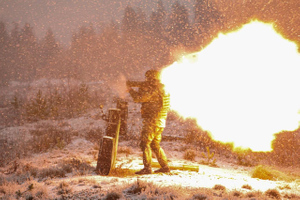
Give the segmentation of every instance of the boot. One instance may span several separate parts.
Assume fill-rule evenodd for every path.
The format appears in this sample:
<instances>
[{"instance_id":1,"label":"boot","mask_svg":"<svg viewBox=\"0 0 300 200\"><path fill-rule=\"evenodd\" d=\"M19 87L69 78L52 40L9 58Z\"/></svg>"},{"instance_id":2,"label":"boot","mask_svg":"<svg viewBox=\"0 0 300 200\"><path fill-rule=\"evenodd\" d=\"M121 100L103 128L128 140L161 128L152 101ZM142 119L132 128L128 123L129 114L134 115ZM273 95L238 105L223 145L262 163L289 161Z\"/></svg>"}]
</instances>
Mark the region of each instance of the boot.
<instances>
[{"instance_id":1,"label":"boot","mask_svg":"<svg viewBox=\"0 0 300 200\"><path fill-rule=\"evenodd\" d=\"M143 168L142 170L135 172L135 174L140 175L148 174L152 174L152 169L150 168Z\"/></svg>"},{"instance_id":2,"label":"boot","mask_svg":"<svg viewBox=\"0 0 300 200\"><path fill-rule=\"evenodd\" d=\"M162 168L161 168L157 170L155 170L155 173L166 173L170 172L170 168L167 166Z\"/></svg>"}]
</instances>

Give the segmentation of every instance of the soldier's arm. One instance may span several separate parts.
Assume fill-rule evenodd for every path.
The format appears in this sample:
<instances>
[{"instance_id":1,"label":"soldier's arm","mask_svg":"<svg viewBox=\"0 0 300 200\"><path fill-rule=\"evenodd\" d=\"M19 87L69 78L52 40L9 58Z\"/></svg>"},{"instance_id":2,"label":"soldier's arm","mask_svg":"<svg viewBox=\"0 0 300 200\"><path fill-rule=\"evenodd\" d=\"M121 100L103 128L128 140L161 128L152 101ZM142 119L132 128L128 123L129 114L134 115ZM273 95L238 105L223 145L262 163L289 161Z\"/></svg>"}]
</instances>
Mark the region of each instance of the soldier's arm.
<instances>
[{"instance_id":1,"label":"soldier's arm","mask_svg":"<svg viewBox=\"0 0 300 200\"><path fill-rule=\"evenodd\" d=\"M149 101L154 94L155 92L155 90L154 90L149 87L143 87L145 88L140 88L138 89L140 90L136 91L132 89L130 89L129 92L134 101L138 103L147 102Z\"/></svg>"}]
</instances>

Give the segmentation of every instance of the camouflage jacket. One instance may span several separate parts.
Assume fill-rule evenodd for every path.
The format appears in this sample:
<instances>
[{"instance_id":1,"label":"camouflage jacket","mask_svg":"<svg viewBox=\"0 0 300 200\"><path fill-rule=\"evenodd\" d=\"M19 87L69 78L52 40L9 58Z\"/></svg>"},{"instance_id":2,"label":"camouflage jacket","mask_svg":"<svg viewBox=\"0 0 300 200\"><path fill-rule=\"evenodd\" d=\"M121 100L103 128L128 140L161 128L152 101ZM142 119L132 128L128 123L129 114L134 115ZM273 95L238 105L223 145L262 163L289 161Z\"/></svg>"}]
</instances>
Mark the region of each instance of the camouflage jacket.
<instances>
[{"instance_id":1,"label":"camouflage jacket","mask_svg":"<svg viewBox=\"0 0 300 200\"><path fill-rule=\"evenodd\" d=\"M164 85L162 84L158 81L151 82L145 81L138 90L139 91L132 90L134 89L129 90L129 92L135 102L140 103L142 104L141 108L141 112L142 118L147 120L149 122L154 123L159 127L165 127L167 115L168 112L170 107L170 96L166 92L164 89Z\"/></svg>"}]
</instances>

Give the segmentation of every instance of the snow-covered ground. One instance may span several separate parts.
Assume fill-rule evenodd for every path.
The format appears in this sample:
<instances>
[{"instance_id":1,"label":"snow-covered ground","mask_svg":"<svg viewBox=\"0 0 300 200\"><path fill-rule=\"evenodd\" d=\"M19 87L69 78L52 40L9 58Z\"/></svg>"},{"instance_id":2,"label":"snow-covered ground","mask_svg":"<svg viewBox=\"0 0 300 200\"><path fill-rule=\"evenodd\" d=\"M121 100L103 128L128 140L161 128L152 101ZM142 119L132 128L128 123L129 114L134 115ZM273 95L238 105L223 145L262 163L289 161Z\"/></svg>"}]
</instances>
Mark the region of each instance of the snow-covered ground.
<instances>
[{"instance_id":1,"label":"snow-covered ground","mask_svg":"<svg viewBox=\"0 0 300 200\"><path fill-rule=\"evenodd\" d=\"M152 183L160 187L168 187L166 188L178 187L182 190L187 189L187 190L203 188L212 188L216 185L221 185L225 187L227 191L238 191L246 193L250 191L259 191L264 192L270 189L276 189L285 194L296 194L300 195L300 185L299 181L290 182L262 180L250 177L251 168L238 166L223 160L217 162L218 167L210 167L205 165L201 165L197 162L187 161L182 158L182 152L175 151L173 146L180 145L179 143L167 142L162 142L162 146L166 150L171 166L177 166L188 165L199 166L199 171L172 170L170 173L164 174L139 175L129 174L125 176L117 176L115 175L101 176L93 172L82 175L75 173L77 172L69 173L66 177L58 178L54 178L46 177L38 182L48 189L48 197L52 199L59 198L60 184L63 183L72 189L68 196L72 196L72 193L77 194L81 192L88 196L94 190L98 195L107 193L115 189L125 187L134 184L138 181ZM27 164L40 168L49 168L57 166L57 164L68 159L80 159L90 163L90 166L95 167L96 163L95 156L97 152L94 148L94 143L78 138L62 150L53 150L49 152L34 155L31 157L20 161L24 167ZM122 153L118 153L117 158L116 167L120 170L124 169L138 170L143 167L141 157L141 151L127 142L120 141L119 148L130 148L130 154ZM242 188L247 185L251 186L252 189Z\"/></svg>"},{"instance_id":2,"label":"snow-covered ground","mask_svg":"<svg viewBox=\"0 0 300 200\"><path fill-rule=\"evenodd\" d=\"M212 167L205 165L199 164L201 159L201 152L198 153L194 161L185 160L183 154L183 146L189 146L181 141L163 141L162 146L165 150L171 166L180 166L189 165L199 167L199 171L173 170L169 173L165 174L135 175L134 172L143 168L141 151L138 147L138 140L125 140L121 137L119 143L119 152L117 156L116 167L119 171L119 173L106 176L97 175L93 170L96 166L96 161L99 147L97 141L92 142L84 139L80 133L78 136L74 137L71 143L67 145L62 149L57 148L22 159L17 160L18 164L11 163L5 168L1 168L1 178L24 173L24 169L29 166L39 170L55 168L66 162L74 161L89 164L85 172L74 170L63 177L50 177L45 176L38 178L32 178L31 182L43 189L47 195L43 197L51 199L67 198L72 199L80 199L84 197L88 199L106 198L109 193L118 192L122 194L122 198L133 199L142 199L146 196L132 196L133 194L126 194L126 190L140 182L144 184L147 183L159 188L168 188L178 199L191 197L194 192L206 189L215 190L211 189L218 185L225 186L227 193L234 192L245 194L254 193L258 199L261 199L257 195L261 194L270 189L276 189L284 196L300 195L300 180L292 181L293 182L263 180L255 178L251 178L252 167L241 166L231 162L221 157L217 157L217 167ZM89 129L104 128L105 124L102 121L91 119L87 117L66 120L67 125L80 132L85 132ZM32 126L27 125L23 127L8 128L0 130L2 135L8 131L12 134ZM25 186L30 180L20 185L10 186L16 190L10 190L14 193L17 191L27 191ZM204 194L210 194L215 199L227 196L221 192L217 191L215 192L205 192ZM138 121L135 127L130 131L135 132L139 131ZM13 167L17 168L14 173L6 173ZM9 193L0 193L5 200ZM2 191L9 191L2 188ZM154 157L153 162L157 162Z\"/></svg>"},{"instance_id":3,"label":"snow-covered ground","mask_svg":"<svg viewBox=\"0 0 300 200\"><path fill-rule=\"evenodd\" d=\"M96 175L95 170L101 136L89 141L86 136L90 132L105 132L106 123L102 120L94 117L101 112L97 109L74 119L46 120L9 127L0 127L0 139L10 142L17 141L27 141L32 137L29 130L47 131L47 127L53 127L77 133L72 135L70 144L61 145L43 152L20 158L16 158L0 169L0 199L12 199L17 198L30 199L28 194L37 199L118 199L113 196L123 199L266 199L265 192L274 189L280 193L282 199L296 199L300 197L300 180L296 179L292 181L277 181L263 180L251 177L254 167L248 167L236 164L236 160L220 155L215 154L216 162L216 167L201 164L203 150L181 140L163 140L161 144L165 151L169 160L170 166L192 166L199 169L191 171L175 169L165 174L135 175L134 172L143 168L141 151L138 146L141 126L141 120L139 112L139 105L129 102L128 133L131 139L120 137L115 171L107 176ZM187 131L193 129L193 123L183 123L183 119L177 118L173 113L163 134L170 136L184 137ZM192 161L184 159L184 154L186 149L193 149L196 153L196 158ZM115 106L113 103L107 103L103 110L106 114L108 109ZM152 162L158 162L154 157ZM277 192L273 192L274 198Z\"/></svg>"}]
</instances>

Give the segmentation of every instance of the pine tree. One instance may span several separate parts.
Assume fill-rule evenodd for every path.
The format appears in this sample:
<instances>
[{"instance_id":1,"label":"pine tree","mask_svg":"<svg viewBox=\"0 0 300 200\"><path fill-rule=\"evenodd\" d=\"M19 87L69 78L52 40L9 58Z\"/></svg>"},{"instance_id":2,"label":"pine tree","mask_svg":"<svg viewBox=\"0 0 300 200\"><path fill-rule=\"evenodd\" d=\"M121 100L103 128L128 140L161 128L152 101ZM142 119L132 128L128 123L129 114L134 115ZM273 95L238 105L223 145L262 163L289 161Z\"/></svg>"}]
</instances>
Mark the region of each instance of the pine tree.
<instances>
[{"instance_id":1,"label":"pine tree","mask_svg":"<svg viewBox=\"0 0 300 200\"><path fill-rule=\"evenodd\" d=\"M165 34L166 16L166 12L162 2L162 0L160 0L158 1L157 10L152 12L150 18L150 24L151 34L155 34L156 37L162 38Z\"/></svg>"},{"instance_id":2,"label":"pine tree","mask_svg":"<svg viewBox=\"0 0 300 200\"><path fill-rule=\"evenodd\" d=\"M172 6L172 10L169 21L168 29L172 44L175 45L182 44L186 44L189 39L189 31L190 29L189 16L188 12L185 6L180 4L177 0Z\"/></svg>"},{"instance_id":3,"label":"pine tree","mask_svg":"<svg viewBox=\"0 0 300 200\"><path fill-rule=\"evenodd\" d=\"M124 16L122 20L122 32L124 37L130 37L130 35L135 34L135 33L137 29L137 15L135 11L131 6L127 6L125 9Z\"/></svg>"},{"instance_id":4,"label":"pine tree","mask_svg":"<svg viewBox=\"0 0 300 200\"><path fill-rule=\"evenodd\" d=\"M141 8L138 8L136 14L136 20L137 18L136 23L137 23L136 25L138 34L144 35L148 33L149 26L148 23L147 19L146 14Z\"/></svg>"},{"instance_id":5,"label":"pine tree","mask_svg":"<svg viewBox=\"0 0 300 200\"><path fill-rule=\"evenodd\" d=\"M36 72L38 64L37 42L37 40L33 32L33 27L30 26L30 24L26 23L21 31L20 38L20 54L18 58L20 62L17 70L18 74L18 78L21 80L28 81L32 81L36 76Z\"/></svg>"},{"instance_id":6,"label":"pine tree","mask_svg":"<svg viewBox=\"0 0 300 200\"><path fill-rule=\"evenodd\" d=\"M17 80L19 76L18 73L18 67L20 66L21 62L19 58L21 53L20 48L20 29L18 23L14 23L14 27L12 29L10 33L9 50L9 54L7 58L8 60L8 64L9 68L7 72L8 79L11 80Z\"/></svg>"},{"instance_id":7,"label":"pine tree","mask_svg":"<svg viewBox=\"0 0 300 200\"><path fill-rule=\"evenodd\" d=\"M150 16L150 35L152 40L148 48L149 55L150 59L152 62L152 66L155 66L160 67L164 65L167 65L169 61L169 51L168 38L166 30L167 22L167 15L162 0L159 0L157 6L157 10L152 12Z\"/></svg>"},{"instance_id":8,"label":"pine tree","mask_svg":"<svg viewBox=\"0 0 300 200\"><path fill-rule=\"evenodd\" d=\"M105 75L107 79L117 71L121 71L122 67L121 61L120 58L122 57L121 54L123 49L122 40L118 24L112 21L111 22L108 26L106 26L100 35L98 44L99 48L98 50L99 52L97 58L98 58L97 73L98 76L101 76L101 80Z\"/></svg>"},{"instance_id":9,"label":"pine tree","mask_svg":"<svg viewBox=\"0 0 300 200\"><path fill-rule=\"evenodd\" d=\"M55 75L53 73L55 70L55 63L57 62L56 59L57 58L60 51L60 49L59 45L54 36L54 34L51 28L49 28L45 36L41 41L39 47L39 56L38 77L45 76L51 76Z\"/></svg>"},{"instance_id":10,"label":"pine tree","mask_svg":"<svg viewBox=\"0 0 300 200\"><path fill-rule=\"evenodd\" d=\"M195 4L194 9L195 7L194 14L194 19L196 28L198 32L198 33L203 34L209 33L214 31L218 27L215 27L220 25L222 20L222 16L221 15L217 9L215 4L210 0L195 0Z\"/></svg>"},{"instance_id":11,"label":"pine tree","mask_svg":"<svg viewBox=\"0 0 300 200\"><path fill-rule=\"evenodd\" d=\"M0 61L0 68L1 72L0 77L0 85L7 85L10 78L9 59L9 50L10 52L9 45L9 41L10 39L7 31L6 26L4 22L0 22Z\"/></svg>"},{"instance_id":12,"label":"pine tree","mask_svg":"<svg viewBox=\"0 0 300 200\"><path fill-rule=\"evenodd\" d=\"M38 91L35 98L30 101L28 105L26 105L26 113L29 118L30 119L32 120L47 119L45 118L49 116L49 109L47 99L43 97L42 92L43 91L39 90Z\"/></svg>"},{"instance_id":13,"label":"pine tree","mask_svg":"<svg viewBox=\"0 0 300 200\"><path fill-rule=\"evenodd\" d=\"M88 79L92 77L94 73L91 73L95 67L95 64L94 64L97 60L97 52L99 47L98 46L97 36L92 24L91 25L87 27L85 26L81 26L78 33L74 33L72 38L71 49L70 47L71 53L71 60L70 67L72 68L73 72L72 77L83 81Z\"/></svg>"},{"instance_id":14,"label":"pine tree","mask_svg":"<svg viewBox=\"0 0 300 200\"><path fill-rule=\"evenodd\" d=\"M51 28L50 27L46 33L46 34L41 43L41 50L44 57L46 61L48 61L54 58L59 51L59 45L54 36L54 34Z\"/></svg>"}]
</instances>

